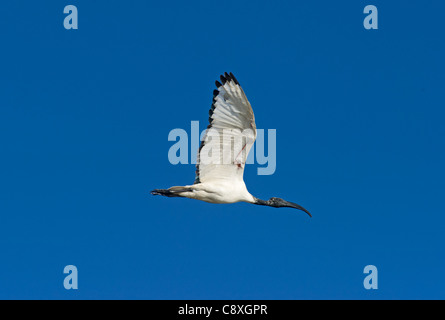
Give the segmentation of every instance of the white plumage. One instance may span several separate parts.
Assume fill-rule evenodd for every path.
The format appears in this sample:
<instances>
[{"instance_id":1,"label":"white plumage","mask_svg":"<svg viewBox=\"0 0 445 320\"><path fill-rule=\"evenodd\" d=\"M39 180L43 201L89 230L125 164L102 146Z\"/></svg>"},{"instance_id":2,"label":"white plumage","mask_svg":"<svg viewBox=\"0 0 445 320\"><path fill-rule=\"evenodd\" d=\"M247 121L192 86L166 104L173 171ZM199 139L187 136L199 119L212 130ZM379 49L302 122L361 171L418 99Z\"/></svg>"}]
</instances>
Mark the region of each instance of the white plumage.
<instances>
[{"instance_id":1,"label":"white plumage","mask_svg":"<svg viewBox=\"0 0 445 320\"><path fill-rule=\"evenodd\" d=\"M302 210L311 215L306 209L294 203L278 198L272 198L266 201L256 198L248 192L243 179L244 169L248 154L253 145L256 138L256 128L253 110L244 92L239 83L232 73L226 73L220 77L221 83L216 81L217 88L213 93L213 103L209 113L209 125L198 152L196 174L194 185L177 186L166 189L155 189L151 193L155 195L161 195L171 197L185 197L213 203L233 203L242 201L254 204L276 207L289 207Z\"/></svg>"}]
</instances>

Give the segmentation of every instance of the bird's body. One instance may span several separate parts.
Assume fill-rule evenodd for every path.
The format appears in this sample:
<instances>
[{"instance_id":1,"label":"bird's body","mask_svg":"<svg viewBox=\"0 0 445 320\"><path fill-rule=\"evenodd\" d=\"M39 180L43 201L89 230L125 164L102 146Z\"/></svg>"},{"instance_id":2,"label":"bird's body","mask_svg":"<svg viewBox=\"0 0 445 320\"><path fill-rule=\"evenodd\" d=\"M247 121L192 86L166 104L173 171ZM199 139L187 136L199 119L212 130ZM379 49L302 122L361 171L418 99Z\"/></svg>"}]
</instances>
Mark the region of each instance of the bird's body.
<instances>
[{"instance_id":1,"label":"bird's body","mask_svg":"<svg viewBox=\"0 0 445 320\"><path fill-rule=\"evenodd\" d=\"M174 192L176 190L177 196L200 200L211 203L226 204L240 202L245 202L254 203L255 199L247 190L244 181L233 183L222 180L220 181L216 181L191 185L180 187L171 187L169 190Z\"/></svg>"},{"instance_id":2,"label":"bird's body","mask_svg":"<svg viewBox=\"0 0 445 320\"><path fill-rule=\"evenodd\" d=\"M205 201L211 203L227 203L244 202L275 207L290 207L302 210L311 215L306 209L294 203L278 198L272 198L266 201L258 199L248 192L243 179L244 169L248 154L256 138L256 128L254 114L250 104L244 92L233 74L225 74L220 77L222 83L216 81L217 90L213 92L213 102L209 114L209 125L198 152L198 159L196 169L196 177L193 185L177 186L166 189L154 189L151 194L172 197L183 197Z\"/></svg>"}]
</instances>

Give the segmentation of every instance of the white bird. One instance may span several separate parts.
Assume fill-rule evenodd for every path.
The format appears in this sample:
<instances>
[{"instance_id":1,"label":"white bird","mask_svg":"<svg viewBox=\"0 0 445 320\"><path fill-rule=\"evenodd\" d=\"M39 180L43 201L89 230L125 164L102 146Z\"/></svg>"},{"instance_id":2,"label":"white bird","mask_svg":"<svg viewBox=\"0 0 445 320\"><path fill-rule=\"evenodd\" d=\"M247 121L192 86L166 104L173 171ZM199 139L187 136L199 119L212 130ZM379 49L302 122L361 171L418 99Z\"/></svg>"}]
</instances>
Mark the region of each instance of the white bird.
<instances>
[{"instance_id":1,"label":"white bird","mask_svg":"<svg viewBox=\"0 0 445 320\"><path fill-rule=\"evenodd\" d=\"M244 169L248 154L256 138L256 128L253 110L240 84L232 73L225 73L219 77L222 83L216 81L217 90L213 92L213 103L209 113L209 120L210 124L207 129L198 152L195 181L193 185L179 186L174 186L167 189L154 189L150 194L171 197L183 197L205 201L211 203L228 203L243 202L274 207L288 207L301 210L312 216L309 212L299 205L279 198L273 197L268 200L260 200L249 193L243 180Z\"/></svg>"}]
</instances>

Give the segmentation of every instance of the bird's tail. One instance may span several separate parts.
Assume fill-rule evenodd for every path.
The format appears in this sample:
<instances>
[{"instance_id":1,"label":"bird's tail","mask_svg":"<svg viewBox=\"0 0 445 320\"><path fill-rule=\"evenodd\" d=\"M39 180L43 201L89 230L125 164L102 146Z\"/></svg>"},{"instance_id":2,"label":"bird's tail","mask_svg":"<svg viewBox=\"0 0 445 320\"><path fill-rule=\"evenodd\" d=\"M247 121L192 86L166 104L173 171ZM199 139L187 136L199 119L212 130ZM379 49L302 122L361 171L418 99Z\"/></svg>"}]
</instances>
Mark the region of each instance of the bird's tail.
<instances>
[{"instance_id":1,"label":"bird's tail","mask_svg":"<svg viewBox=\"0 0 445 320\"><path fill-rule=\"evenodd\" d=\"M155 189L151 191L151 194L154 195L160 195L170 197L179 197L183 196L180 193L193 191L192 189L188 187L177 186L166 189Z\"/></svg>"}]
</instances>

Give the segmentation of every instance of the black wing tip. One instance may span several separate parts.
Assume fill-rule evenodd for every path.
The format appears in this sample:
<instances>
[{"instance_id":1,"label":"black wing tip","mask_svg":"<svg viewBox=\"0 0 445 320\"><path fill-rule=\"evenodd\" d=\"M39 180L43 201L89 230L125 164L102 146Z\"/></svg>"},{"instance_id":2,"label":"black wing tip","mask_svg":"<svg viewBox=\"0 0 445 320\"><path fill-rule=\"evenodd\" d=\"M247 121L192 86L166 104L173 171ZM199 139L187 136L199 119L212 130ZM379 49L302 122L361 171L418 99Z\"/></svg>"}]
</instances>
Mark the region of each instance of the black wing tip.
<instances>
[{"instance_id":1,"label":"black wing tip","mask_svg":"<svg viewBox=\"0 0 445 320\"><path fill-rule=\"evenodd\" d=\"M228 72L224 72L224 75L219 76L227 81L232 81L237 85L239 85L239 83L235 76L234 76L232 72L226 73Z\"/></svg>"},{"instance_id":2,"label":"black wing tip","mask_svg":"<svg viewBox=\"0 0 445 320\"><path fill-rule=\"evenodd\" d=\"M235 76L234 76L232 72L227 73L226 71L223 75L220 75L220 81L222 82L216 81L215 82L215 83L218 89L221 86L225 85L225 83L229 81L229 82L232 81L237 85L240 85L238 81ZM214 91L214 95L215 97L215 93Z\"/></svg>"},{"instance_id":3,"label":"black wing tip","mask_svg":"<svg viewBox=\"0 0 445 320\"><path fill-rule=\"evenodd\" d=\"M239 82L238 81L235 77L231 71L229 74L231 79L235 82L235 84L239 85Z\"/></svg>"}]
</instances>

